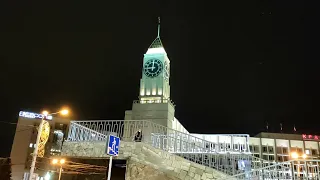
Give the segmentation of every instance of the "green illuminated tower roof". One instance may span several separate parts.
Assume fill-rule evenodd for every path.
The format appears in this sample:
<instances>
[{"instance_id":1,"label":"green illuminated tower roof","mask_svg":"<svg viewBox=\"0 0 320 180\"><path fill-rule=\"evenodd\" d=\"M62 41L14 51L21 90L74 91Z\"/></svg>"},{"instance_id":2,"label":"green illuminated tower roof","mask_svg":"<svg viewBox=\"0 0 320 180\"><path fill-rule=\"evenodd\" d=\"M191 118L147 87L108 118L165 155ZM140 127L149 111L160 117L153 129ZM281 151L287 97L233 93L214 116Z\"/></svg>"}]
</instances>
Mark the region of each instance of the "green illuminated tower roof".
<instances>
[{"instance_id":1,"label":"green illuminated tower roof","mask_svg":"<svg viewBox=\"0 0 320 180\"><path fill-rule=\"evenodd\" d=\"M158 36L152 43L149 47L149 49L152 48L163 48L163 44L162 43L159 34Z\"/></svg>"},{"instance_id":2,"label":"green illuminated tower roof","mask_svg":"<svg viewBox=\"0 0 320 180\"><path fill-rule=\"evenodd\" d=\"M158 34L156 38L149 47L147 53L148 54L154 54L163 53L167 54L166 53L163 46L162 42L160 38L160 18L159 16L158 30Z\"/></svg>"}]
</instances>

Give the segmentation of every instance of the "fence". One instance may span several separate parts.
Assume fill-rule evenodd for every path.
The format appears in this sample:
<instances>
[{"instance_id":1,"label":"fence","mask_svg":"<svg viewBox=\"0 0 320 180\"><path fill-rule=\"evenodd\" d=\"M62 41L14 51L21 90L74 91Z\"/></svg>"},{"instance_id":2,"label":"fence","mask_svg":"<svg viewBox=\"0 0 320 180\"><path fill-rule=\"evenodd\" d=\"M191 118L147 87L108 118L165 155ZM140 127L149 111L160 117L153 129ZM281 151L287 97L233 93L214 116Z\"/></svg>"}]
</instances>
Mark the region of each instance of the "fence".
<instances>
[{"instance_id":1,"label":"fence","mask_svg":"<svg viewBox=\"0 0 320 180\"><path fill-rule=\"evenodd\" d=\"M122 141L133 141L136 133L140 130L142 133L142 142L149 144L156 148L161 149L180 156L186 159L218 170L230 175L238 174L244 172L244 169L240 168L238 162L250 162L250 167L255 169L265 167L271 165L270 163L263 163L261 159L251 156L249 148L240 148L236 149L228 148L222 143L216 143L205 140L189 134L180 132L146 120L139 121L131 120L122 120L108 121L102 120L104 121L72 121L69 128L68 141L104 141L107 135L111 132L116 134L120 137ZM239 137L239 135L228 135L233 136Z\"/></svg>"},{"instance_id":2,"label":"fence","mask_svg":"<svg viewBox=\"0 0 320 180\"><path fill-rule=\"evenodd\" d=\"M68 141L105 141L109 133L115 133L124 141L133 141L137 131L141 129L142 135L142 142L149 144L156 148L164 150L182 157L193 162L213 168L233 176L233 179L261 179L265 180L278 179L284 180L289 179L320 179L319 169L320 161L307 159L297 160L293 160L281 163L270 162L252 156L248 148L241 148L235 149L226 147L226 144L207 141L198 137L159 125L147 120L141 121L128 120L108 121L72 121L69 128ZM231 137L241 137L246 135L227 135Z\"/></svg>"}]
</instances>

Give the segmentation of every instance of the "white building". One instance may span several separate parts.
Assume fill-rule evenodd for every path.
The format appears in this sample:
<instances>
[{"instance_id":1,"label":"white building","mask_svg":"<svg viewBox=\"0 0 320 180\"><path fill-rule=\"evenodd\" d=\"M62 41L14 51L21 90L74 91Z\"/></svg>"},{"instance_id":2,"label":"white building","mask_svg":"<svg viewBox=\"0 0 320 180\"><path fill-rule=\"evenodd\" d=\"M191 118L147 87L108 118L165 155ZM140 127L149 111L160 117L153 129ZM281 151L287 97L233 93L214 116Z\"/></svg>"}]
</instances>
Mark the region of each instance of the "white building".
<instances>
[{"instance_id":1,"label":"white building","mask_svg":"<svg viewBox=\"0 0 320 180\"><path fill-rule=\"evenodd\" d=\"M254 137L250 137L249 143L251 152L257 157L270 161L282 162L287 161L291 159L297 157L292 157L292 155L297 156L301 158L316 159L320 159L319 157L320 143L318 139L320 136L314 135L289 134L277 133L267 133L263 132Z\"/></svg>"}]
</instances>

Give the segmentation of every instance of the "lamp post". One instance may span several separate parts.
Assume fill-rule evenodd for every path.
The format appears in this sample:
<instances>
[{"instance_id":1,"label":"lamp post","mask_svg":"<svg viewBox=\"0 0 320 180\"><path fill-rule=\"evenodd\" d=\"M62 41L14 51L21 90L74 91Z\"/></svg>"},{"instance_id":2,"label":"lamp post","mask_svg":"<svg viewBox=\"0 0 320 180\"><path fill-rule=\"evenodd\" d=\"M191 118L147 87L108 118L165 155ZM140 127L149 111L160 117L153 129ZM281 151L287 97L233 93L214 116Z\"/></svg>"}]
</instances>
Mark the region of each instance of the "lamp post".
<instances>
[{"instance_id":1,"label":"lamp post","mask_svg":"<svg viewBox=\"0 0 320 180\"><path fill-rule=\"evenodd\" d=\"M30 170L29 176L29 180L33 180L33 176L36 162L36 160L38 153L38 146L40 141L41 133L43 126L45 117L49 116L50 115L59 114L66 115L70 112L69 111L65 109L54 113L50 113L49 115L48 111L43 111L42 114L44 116L42 116L40 124L38 130L37 137L35 145L33 154L32 155L32 160Z\"/></svg>"},{"instance_id":2,"label":"lamp post","mask_svg":"<svg viewBox=\"0 0 320 180\"><path fill-rule=\"evenodd\" d=\"M56 164L60 165L59 171L59 175L58 180L62 179L61 178L62 169L62 165L65 163L65 159L59 159L61 160L55 159L53 159L52 164L56 165Z\"/></svg>"}]
</instances>

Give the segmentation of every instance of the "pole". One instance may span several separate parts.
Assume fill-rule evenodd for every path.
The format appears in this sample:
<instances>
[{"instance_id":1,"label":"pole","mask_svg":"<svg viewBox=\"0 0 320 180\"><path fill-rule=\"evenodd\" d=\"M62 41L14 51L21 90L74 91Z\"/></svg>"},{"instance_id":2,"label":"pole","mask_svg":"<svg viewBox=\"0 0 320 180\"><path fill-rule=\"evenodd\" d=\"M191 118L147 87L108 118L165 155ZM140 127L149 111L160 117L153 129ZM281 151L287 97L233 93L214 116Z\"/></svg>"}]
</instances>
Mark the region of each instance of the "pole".
<instances>
[{"instance_id":1,"label":"pole","mask_svg":"<svg viewBox=\"0 0 320 180\"><path fill-rule=\"evenodd\" d=\"M111 157L110 155L109 166L108 170L109 168L108 172L108 176L107 180L110 180L111 179L111 175L112 163L112 156Z\"/></svg>"},{"instance_id":2,"label":"pole","mask_svg":"<svg viewBox=\"0 0 320 180\"><path fill-rule=\"evenodd\" d=\"M59 171L59 176L58 180L62 179L61 178L62 169L62 165L61 164Z\"/></svg>"},{"instance_id":3,"label":"pole","mask_svg":"<svg viewBox=\"0 0 320 180\"><path fill-rule=\"evenodd\" d=\"M41 133L44 121L44 116L43 116L40 123L37 135L36 143L34 149L32 160L31 167L30 166L29 180L32 180L33 178L34 169L35 169L36 160L38 152L38 145L40 141Z\"/></svg>"}]
</instances>

